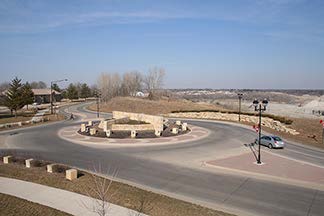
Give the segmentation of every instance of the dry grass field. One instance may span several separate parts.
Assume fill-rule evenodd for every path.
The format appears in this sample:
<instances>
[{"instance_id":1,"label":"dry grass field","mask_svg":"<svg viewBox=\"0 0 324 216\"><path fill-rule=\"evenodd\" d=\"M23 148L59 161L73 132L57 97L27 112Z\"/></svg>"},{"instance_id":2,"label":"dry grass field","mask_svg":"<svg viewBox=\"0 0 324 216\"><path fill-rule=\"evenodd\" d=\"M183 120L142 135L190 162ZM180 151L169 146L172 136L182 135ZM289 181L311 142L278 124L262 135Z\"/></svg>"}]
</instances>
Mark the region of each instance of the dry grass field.
<instances>
[{"instance_id":1,"label":"dry grass field","mask_svg":"<svg viewBox=\"0 0 324 216\"><path fill-rule=\"evenodd\" d=\"M150 215L165 216L198 216L202 215L213 216L230 216L230 214L210 209L194 204L158 194L114 181L110 190L111 194L114 194L111 199L112 203L136 210L143 208L143 212ZM83 175L77 179L73 181L66 180L64 173L47 173L45 167L39 167L25 168L23 164L19 163L4 164L0 161L0 176L19 179L62 189L82 194L88 195L86 188L94 184L92 176L84 171Z\"/></svg>"},{"instance_id":2,"label":"dry grass field","mask_svg":"<svg viewBox=\"0 0 324 216\"><path fill-rule=\"evenodd\" d=\"M13 114L13 116L9 113L1 113L0 116L0 124L10 123L17 122L26 121L31 120L31 119L35 114L35 112L20 112L18 113L16 118Z\"/></svg>"},{"instance_id":3,"label":"dry grass field","mask_svg":"<svg viewBox=\"0 0 324 216\"><path fill-rule=\"evenodd\" d=\"M284 138L304 144L306 144L321 148L324 148L324 146L322 143L322 125L320 124L318 119L296 118L291 118L293 121L291 128L295 129L301 134L295 135L293 135L282 132L275 131L267 128L266 130L271 133L276 134Z\"/></svg>"},{"instance_id":4,"label":"dry grass field","mask_svg":"<svg viewBox=\"0 0 324 216\"><path fill-rule=\"evenodd\" d=\"M0 193L0 216L15 216L19 215L30 216L45 216L43 215L50 216L69 216L70 214L65 213L55 209L35 203L9 195Z\"/></svg>"},{"instance_id":5,"label":"dry grass field","mask_svg":"<svg viewBox=\"0 0 324 216\"><path fill-rule=\"evenodd\" d=\"M190 110L195 109L193 110L216 109L222 109L222 107L215 105L204 103L196 103L186 100L169 100L165 99L157 100L151 100L139 98L127 97L117 97L112 99L108 102L100 105L100 111L107 112L118 111L133 112L137 113L154 114L152 115L159 114L164 114L179 110ZM96 104L92 104L89 108L95 111L97 110Z\"/></svg>"}]
</instances>

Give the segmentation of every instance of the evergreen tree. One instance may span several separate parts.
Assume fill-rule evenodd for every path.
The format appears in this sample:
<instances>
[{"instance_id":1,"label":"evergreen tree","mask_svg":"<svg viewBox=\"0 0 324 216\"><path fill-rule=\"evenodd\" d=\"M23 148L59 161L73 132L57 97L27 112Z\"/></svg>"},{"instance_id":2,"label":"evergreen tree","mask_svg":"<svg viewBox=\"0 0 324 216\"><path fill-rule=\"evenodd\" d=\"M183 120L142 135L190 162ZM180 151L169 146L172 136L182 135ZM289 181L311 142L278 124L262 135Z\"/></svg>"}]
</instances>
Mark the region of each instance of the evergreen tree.
<instances>
[{"instance_id":1,"label":"evergreen tree","mask_svg":"<svg viewBox=\"0 0 324 216\"><path fill-rule=\"evenodd\" d=\"M85 83L84 82L81 86L80 95L81 98L86 98L91 96L91 90L87 84Z\"/></svg>"},{"instance_id":2,"label":"evergreen tree","mask_svg":"<svg viewBox=\"0 0 324 216\"><path fill-rule=\"evenodd\" d=\"M22 90L22 94L23 100L24 105L27 105L27 109L28 109L28 105L33 103L34 101L34 94L32 90L31 86L27 81L24 86L23 84Z\"/></svg>"},{"instance_id":3,"label":"evergreen tree","mask_svg":"<svg viewBox=\"0 0 324 216\"><path fill-rule=\"evenodd\" d=\"M58 92L61 92L61 90L57 84L55 83L52 85L52 89Z\"/></svg>"},{"instance_id":4,"label":"evergreen tree","mask_svg":"<svg viewBox=\"0 0 324 216\"><path fill-rule=\"evenodd\" d=\"M71 83L70 83L67 89L66 90L66 94L67 98L71 100L74 99L78 99L78 92L76 86Z\"/></svg>"},{"instance_id":5,"label":"evergreen tree","mask_svg":"<svg viewBox=\"0 0 324 216\"><path fill-rule=\"evenodd\" d=\"M10 87L7 92L6 95L5 101L5 105L11 110L11 115L15 110L15 115L17 118L17 110L22 108L24 105L24 101L23 99L21 79L18 79L16 76L11 82Z\"/></svg>"}]
</instances>

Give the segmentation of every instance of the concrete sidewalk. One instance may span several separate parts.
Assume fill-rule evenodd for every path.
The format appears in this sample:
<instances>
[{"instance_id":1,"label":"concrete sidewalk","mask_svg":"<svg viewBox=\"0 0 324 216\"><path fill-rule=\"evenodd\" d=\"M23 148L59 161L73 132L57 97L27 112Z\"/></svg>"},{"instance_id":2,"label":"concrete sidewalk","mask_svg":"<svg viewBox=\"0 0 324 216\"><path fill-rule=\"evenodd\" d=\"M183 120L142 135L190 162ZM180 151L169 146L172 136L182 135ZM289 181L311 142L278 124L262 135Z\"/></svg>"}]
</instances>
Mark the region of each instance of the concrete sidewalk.
<instances>
[{"instance_id":1,"label":"concrete sidewalk","mask_svg":"<svg viewBox=\"0 0 324 216\"><path fill-rule=\"evenodd\" d=\"M98 214L95 213L88 209L95 207L95 201L94 199L80 194L59 189L38 184L9 178L0 177L0 193L6 194L21 198L27 200L65 212L74 215L94 216ZM139 215L139 213L135 211L119 206L113 204L109 204L108 213L107 215L124 216ZM146 214L140 214L144 216Z\"/></svg>"}]
</instances>

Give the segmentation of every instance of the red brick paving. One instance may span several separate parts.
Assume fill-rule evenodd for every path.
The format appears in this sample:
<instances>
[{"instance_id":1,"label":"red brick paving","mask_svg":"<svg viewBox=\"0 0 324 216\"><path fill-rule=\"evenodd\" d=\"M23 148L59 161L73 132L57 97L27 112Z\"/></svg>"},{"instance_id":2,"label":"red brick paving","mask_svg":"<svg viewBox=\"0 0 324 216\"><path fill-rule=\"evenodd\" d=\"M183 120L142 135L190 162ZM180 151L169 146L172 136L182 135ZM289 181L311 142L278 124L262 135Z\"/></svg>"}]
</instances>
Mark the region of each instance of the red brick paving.
<instances>
[{"instance_id":1,"label":"red brick paving","mask_svg":"<svg viewBox=\"0 0 324 216\"><path fill-rule=\"evenodd\" d=\"M253 164L256 160L252 152L248 153L212 161L208 161L207 164L228 168L256 173L269 175L277 177L286 178L296 180L309 182L317 184L324 184L324 168L319 167L286 158L269 153L265 152L262 152L261 157L261 161L266 164L260 166L260 165Z\"/></svg>"}]
</instances>

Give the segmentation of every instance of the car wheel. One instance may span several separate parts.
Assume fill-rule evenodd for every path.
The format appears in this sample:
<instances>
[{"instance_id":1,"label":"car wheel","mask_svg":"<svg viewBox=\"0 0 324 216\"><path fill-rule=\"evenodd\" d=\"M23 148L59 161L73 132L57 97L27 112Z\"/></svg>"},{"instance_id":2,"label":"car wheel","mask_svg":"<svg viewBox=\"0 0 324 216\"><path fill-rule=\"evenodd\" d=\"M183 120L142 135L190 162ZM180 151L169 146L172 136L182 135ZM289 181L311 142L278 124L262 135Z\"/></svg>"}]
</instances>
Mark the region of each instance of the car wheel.
<instances>
[{"instance_id":1,"label":"car wheel","mask_svg":"<svg viewBox=\"0 0 324 216\"><path fill-rule=\"evenodd\" d=\"M273 145L271 144L269 144L268 147L269 149L273 149Z\"/></svg>"}]
</instances>

